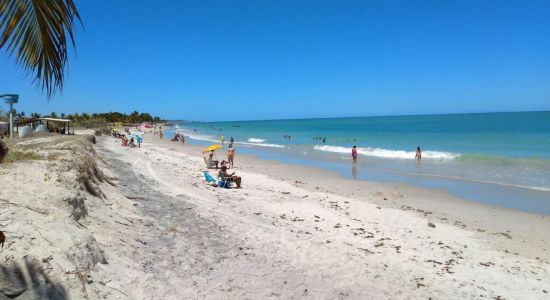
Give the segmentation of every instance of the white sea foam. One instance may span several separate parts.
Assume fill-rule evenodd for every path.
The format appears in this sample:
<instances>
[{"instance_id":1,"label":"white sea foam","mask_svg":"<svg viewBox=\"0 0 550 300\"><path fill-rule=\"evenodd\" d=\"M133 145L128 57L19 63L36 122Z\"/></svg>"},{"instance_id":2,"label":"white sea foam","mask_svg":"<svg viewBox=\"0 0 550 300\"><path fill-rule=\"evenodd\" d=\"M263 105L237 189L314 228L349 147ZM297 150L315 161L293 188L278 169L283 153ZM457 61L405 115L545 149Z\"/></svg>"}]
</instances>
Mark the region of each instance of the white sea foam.
<instances>
[{"instance_id":1,"label":"white sea foam","mask_svg":"<svg viewBox=\"0 0 550 300\"><path fill-rule=\"evenodd\" d=\"M179 130L176 131L179 132L190 138L195 140L206 141L216 143L220 142L216 138L212 136L199 134L193 131L179 129Z\"/></svg>"},{"instance_id":2,"label":"white sea foam","mask_svg":"<svg viewBox=\"0 0 550 300\"><path fill-rule=\"evenodd\" d=\"M254 138L250 138L246 141L253 143L261 143L265 141L264 139Z\"/></svg>"},{"instance_id":3,"label":"white sea foam","mask_svg":"<svg viewBox=\"0 0 550 300\"><path fill-rule=\"evenodd\" d=\"M265 143L261 143L253 142L255 143L243 142L237 142L234 144L239 144L249 146L258 146L263 147L280 148L285 148L285 146L284 145L274 144Z\"/></svg>"},{"instance_id":4,"label":"white sea foam","mask_svg":"<svg viewBox=\"0 0 550 300\"><path fill-rule=\"evenodd\" d=\"M372 147L362 148L358 147L357 150L358 154L366 156L385 158L408 159L415 159L415 152L413 151L392 150L380 148L370 148ZM454 159L460 156L460 154L448 152L430 151L422 151L422 158L446 160ZM337 153L351 153L351 149L346 147L323 145L315 145L314 149L321 151Z\"/></svg>"}]
</instances>

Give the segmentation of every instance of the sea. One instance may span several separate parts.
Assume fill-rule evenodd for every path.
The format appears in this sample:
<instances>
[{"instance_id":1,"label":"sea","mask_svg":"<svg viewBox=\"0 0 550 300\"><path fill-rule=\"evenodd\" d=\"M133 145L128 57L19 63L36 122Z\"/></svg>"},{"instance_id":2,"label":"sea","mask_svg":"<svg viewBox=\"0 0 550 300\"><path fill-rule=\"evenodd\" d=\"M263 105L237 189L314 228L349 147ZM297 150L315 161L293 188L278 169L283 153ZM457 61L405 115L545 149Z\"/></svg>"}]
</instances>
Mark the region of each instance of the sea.
<instances>
[{"instance_id":1,"label":"sea","mask_svg":"<svg viewBox=\"0 0 550 300\"><path fill-rule=\"evenodd\" d=\"M350 179L405 183L423 187L443 189L456 196L473 201L535 213L550 215L550 111L537 112L520 112L364 117L278 120L215 122L175 122L173 127L167 129L168 136L176 131L182 132L190 143L206 145L219 143L222 135L227 143L233 137L237 154L251 154L263 159L316 167L337 172ZM352 165L351 150L356 145L359 154L357 166ZM416 147L421 147L422 161L415 160Z\"/></svg>"}]
</instances>

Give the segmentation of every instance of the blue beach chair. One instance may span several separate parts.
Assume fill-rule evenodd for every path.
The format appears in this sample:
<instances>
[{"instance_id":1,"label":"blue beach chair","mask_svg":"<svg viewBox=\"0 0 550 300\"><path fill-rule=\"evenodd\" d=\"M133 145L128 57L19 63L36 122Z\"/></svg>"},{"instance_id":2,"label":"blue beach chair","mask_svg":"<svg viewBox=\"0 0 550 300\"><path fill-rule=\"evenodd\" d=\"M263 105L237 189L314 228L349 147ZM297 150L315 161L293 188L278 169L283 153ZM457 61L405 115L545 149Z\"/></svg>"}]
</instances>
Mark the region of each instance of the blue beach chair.
<instances>
[{"instance_id":1,"label":"blue beach chair","mask_svg":"<svg viewBox=\"0 0 550 300\"><path fill-rule=\"evenodd\" d=\"M232 180L229 178L225 178L225 177L221 171L219 174L219 176L218 187L227 188L231 188L231 185L230 187Z\"/></svg>"}]
</instances>

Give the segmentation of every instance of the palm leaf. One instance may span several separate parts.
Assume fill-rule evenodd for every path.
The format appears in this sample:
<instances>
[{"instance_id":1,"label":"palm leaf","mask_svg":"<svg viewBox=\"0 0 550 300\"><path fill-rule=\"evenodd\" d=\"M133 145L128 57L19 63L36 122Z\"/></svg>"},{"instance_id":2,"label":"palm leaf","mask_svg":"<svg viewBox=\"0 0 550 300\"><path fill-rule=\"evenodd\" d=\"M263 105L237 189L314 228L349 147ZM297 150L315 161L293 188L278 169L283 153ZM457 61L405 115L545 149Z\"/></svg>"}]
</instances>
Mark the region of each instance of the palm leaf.
<instances>
[{"instance_id":1,"label":"palm leaf","mask_svg":"<svg viewBox=\"0 0 550 300\"><path fill-rule=\"evenodd\" d=\"M81 22L77 9L72 0L0 0L0 48L6 47L6 51L12 55L16 54L16 62L28 72L35 75L34 82L44 91L46 91L49 99L57 90L63 90L64 72L67 62L67 45L68 41L75 47L73 32L75 19Z\"/></svg>"}]
</instances>

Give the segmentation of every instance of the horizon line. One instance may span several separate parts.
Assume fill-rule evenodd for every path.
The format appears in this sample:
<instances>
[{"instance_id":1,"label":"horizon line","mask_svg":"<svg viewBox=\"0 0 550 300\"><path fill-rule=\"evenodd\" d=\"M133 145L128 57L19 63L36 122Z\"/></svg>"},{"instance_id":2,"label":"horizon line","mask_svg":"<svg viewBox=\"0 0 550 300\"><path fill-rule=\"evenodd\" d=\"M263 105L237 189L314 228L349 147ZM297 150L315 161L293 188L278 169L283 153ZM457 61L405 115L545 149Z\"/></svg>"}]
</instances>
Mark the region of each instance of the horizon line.
<instances>
[{"instance_id":1,"label":"horizon line","mask_svg":"<svg viewBox=\"0 0 550 300\"><path fill-rule=\"evenodd\" d=\"M224 122L228 123L237 122L246 122L269 121L279 121L302 120L318 120L327 119L350 118L361 118L392 117L415 116L434 116L457 115L489 114L510 113L525 113L550 112L550 110L529 110L525 111L501 111L479 112L472 112L450 113L437 113L415 114L407 114L385 115L373 115L351 116L318 117L289 118L273 119L260 119L238 120L212 121L185 120L181 119L164 119L169 122L180 121L194 123L217 123Z\"/></svg>"}]
</instances>

